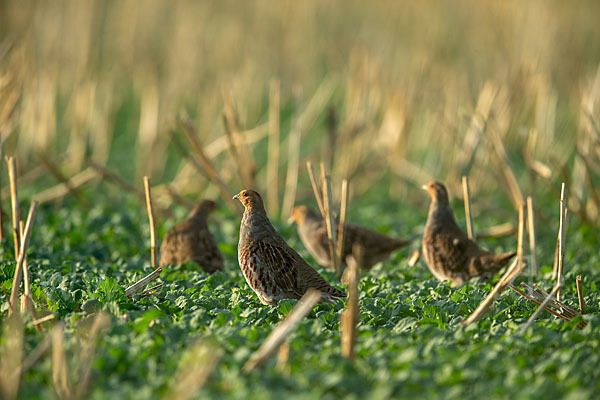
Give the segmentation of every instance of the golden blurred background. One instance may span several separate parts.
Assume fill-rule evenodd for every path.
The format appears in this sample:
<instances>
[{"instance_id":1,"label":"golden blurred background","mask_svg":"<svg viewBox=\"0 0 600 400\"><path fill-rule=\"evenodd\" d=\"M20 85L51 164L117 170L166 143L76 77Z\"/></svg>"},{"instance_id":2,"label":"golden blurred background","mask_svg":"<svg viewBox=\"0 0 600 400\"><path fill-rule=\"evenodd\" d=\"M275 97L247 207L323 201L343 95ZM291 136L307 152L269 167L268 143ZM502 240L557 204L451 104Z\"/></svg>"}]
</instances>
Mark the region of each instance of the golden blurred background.
<instances>
[{"instance_id":1,"label":"golden blurred background","mask_svg":"<svg viewBox=\"0 0 600 400\"><path fill-rule=\"evenodd\" d=\"M268 192L269 211L286 216L295 199L311 197L304 161L325 162L336 186L344 176L350 178L353 197L379 194L421 205L424 195L413 190L432 177L446 182L454 196L461 197L460 177L469 176L476 201L499 195L516 206L529 194L541 199L552 195L552 204L557 204L561 181L567 181L570 207L582 221L597 224L600 196L595 188L600 184L600 51L599 2L593 1L293 1L5 1L0 1L0 128L4 154L17 156L22 186L34 181L41 200L55 199L60 179L45 168L51 162L75 187L93 180L88 159L114 172L138 188L143 174L152 177L159 203L167 206L174 196L217 196L218 191L172 142L181 130L181 119L189 120L205 153L231 192L251 183Z\"/></svg>"}]
</instances>

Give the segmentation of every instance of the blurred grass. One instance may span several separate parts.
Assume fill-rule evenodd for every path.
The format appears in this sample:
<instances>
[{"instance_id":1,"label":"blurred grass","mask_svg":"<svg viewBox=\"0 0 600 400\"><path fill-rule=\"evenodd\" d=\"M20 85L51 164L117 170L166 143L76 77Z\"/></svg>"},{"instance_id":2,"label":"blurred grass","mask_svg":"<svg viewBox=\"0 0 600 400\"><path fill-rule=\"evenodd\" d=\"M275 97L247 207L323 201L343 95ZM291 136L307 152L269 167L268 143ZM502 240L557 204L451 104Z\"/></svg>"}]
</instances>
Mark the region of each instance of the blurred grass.
<instances>
[{"instance_id":1,"label":"blurred grass","mask_svg":"<svg viewBox=\"0 0 600 400\"><path fill-rule=\"evenodd\" d=\"M422 193L413 190L425 179L445 180L453 194L460 197L460 174L470 175L476 211L493 210L510 198L491 137L498 135L508 150L509 160L524 195L533 194L540 204L556 204L561 180L569 181L570 206L584 223L598 222L598 172L583 161L587 157L598 165L600 137L589 121L600 121L600 30L597 25L599 2L527 1L481 2L477 1L373 2L348 1L264 2L177 2L155 1L44 1L0 2L0 126L5 154L16 154L23 174L39 165L35 152L41 151L61 161L61 166L69 176L83 169L87 158L98 160L136 184L147 174L157 183L170 182L184 194L216 196L216 191L169 144L169 132L176 129L175 119L182 109L188 111L205 146L223 136L223 93L231 91L241 131L263 126L268 121L269 83L276 78L281 86L281 150L280 181L285 178L288 132L317 93L323 95L301 133L299 200L307 200L311 194L302 161L328 161L333 153L332 173L336 186L343 176L351 176L352 197L385 195L417 207L423 203ZM236 178L236 167L227 151L212 156L224 179L236 190L244 184ZM263 190L266 185L266 138L250 146L258 161L258 189ZM46 188L52 180L45 176L34 187ZM542 178L531 162L551 172ZM332 134L327 114L337 116Z\"/></svg>"}]
</instances>

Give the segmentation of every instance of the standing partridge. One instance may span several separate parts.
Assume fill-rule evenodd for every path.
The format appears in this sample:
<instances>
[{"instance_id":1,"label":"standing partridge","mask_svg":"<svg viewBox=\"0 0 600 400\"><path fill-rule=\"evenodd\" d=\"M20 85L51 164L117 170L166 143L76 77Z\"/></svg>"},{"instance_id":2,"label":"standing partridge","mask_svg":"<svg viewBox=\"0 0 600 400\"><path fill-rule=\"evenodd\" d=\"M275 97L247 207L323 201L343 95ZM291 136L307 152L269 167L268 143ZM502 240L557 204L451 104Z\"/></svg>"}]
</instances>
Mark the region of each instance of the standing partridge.
<instances>
[{"instance_id":1,"label":"standing partridge","mask_svg":"<svg viewBox=\"0 0 600 400\"><path fill-rule=\"evenodd\" d=\"M345 224L344 229L344 242L341 260L345 260L347 256L351 254L354 245L359 245L363 248L362 259L364 269L370 269L377 263L386 259L394 251L410 243L410 240L393 238L357 225ZM297 224L298 233L304 245L320 265L327 268L333 268L330 255L326 224L322 217L306 206L297 206L292 210L291 220Z\"/></svg>"},{"instance_id":2,"label":"standing partridge","mask_svg":"<svg viewBox=\"0 0 600 400\"><path fill-rule=\"evenodd\" d=\"M488 279L505 266L516 253L512 252L500 254L495 254L482 249L463 232L456 223L449 203L447 191L443 184L436 182L430 182L422 188L428 192L432 200L430 205L429 212L422 243L422 249L425 260L430 271L437 279L452 281L452 287L458 286L478 275Z\"/></svg>"},{"instance_id":3,"label":"standing partridge","mask_svg":"<svg viewBox=\"0 0 600 400\"><path fill-rule=\"evenodd\" d=\"M212 235L207 226L207 218L216 208L216 203L211 200L204 200L197 204L185 220L179 223L168 232L161 245L160 252L160 266L163 267L169 264L181 264L187 261L193 261L202 267L205 272L212 273L223 270L223 258Z\"/></svg>"},{"instance_id":4,"label":"standing partridge","mask_svg":"<svg viewBox=\"0 0 600 400\"><path fill-rule=\"evenodd\" d=\"M255 190L243 190L233 198L239 200L245 208L241 224L238 248L238 261L243 274L247 282L257 295L262 304L275 305L282 299L300 299L308 289L312 288L321 292L323 302L333 303L338 299L347 295L343 292L331 286L322 276L303 260L301 256L284 241L271 224L267 216L261 197Z\"/></svg>"}]
</instances>

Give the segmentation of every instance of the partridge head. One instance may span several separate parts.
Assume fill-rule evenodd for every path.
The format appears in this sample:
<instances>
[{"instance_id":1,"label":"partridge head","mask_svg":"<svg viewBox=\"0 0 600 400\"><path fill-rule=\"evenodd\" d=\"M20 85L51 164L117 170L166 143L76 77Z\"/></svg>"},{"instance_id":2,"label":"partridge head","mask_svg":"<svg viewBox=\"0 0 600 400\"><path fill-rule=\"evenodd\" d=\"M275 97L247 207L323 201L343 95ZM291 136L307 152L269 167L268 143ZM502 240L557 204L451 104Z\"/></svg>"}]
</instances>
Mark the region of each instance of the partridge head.
<instances>
[{"instance_id":1,"label":"partridge head","mask_svg":"<svg viewBox=\"0 0 600 400\"><path fill-rule=\"evenodd\" d=\"M300 299L310 287L320 291L324 302L332 302L347 295L343 292L331 286L324 278L302 259L300 255L289 246L277 232L268 219L261 196L254 190L243 190L233 198L239 200L245 208L241 224L238 248L238 261L243 274L247 282L263 304L276 305L281 299Z\"/></svg>"},{"instance_id":2,"label":"partridge head","mask_svg":"<svg viewBox=\"0 0 600 400\"><path fill-rule=\"evenodd\" d=\"M482 249L461 230L456 223L449 202L447 190L442 183L432 181L422 187L430 194L431 200L428 217L422 242L422 250L428 268L437 279L452 281L452 286L458 286L472 278L478 276L489 278L502 269L515 254L514 252L495 254Z\"/></svg>"}]
</instances>

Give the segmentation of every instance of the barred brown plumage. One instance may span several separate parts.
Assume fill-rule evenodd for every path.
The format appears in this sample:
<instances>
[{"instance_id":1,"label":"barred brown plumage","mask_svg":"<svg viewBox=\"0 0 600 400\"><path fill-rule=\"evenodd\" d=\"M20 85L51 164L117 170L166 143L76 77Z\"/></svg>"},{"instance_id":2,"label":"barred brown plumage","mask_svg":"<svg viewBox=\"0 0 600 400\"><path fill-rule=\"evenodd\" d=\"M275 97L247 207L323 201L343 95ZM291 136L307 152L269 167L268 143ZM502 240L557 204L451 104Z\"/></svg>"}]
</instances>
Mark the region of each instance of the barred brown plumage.
<instances>
[{"instance_id":1,"label":"barred brown plumage","mask_svg":"<svg viewBox=\"0 0 600 400\"><path fill-rule=\"evenodd\" d=\"M409 244L410 240L393 238L357 225L346 223L344 227L344 243L341 256L342 263L351 254L354 245L360 245L363 250L362 257L362 266L366 269L372 268L375 264L388 258L392 252ZM290 219L297 224L298 233L305 247L320 265L327 268L333 268L331 260L326 225L321 216L306 206L301 205L294 208Z\"/></svg>"},{"instance_id":2,"label":"barred brown plumage","mask_svg":"<svg viewBox=\"0 0 600 400\"><path fill-rule=\"evenodd\" d=\"M489 278L499 271L517 253L513 252L503 253L498 255L482 249L459 228L454 219L449 203L447 191L443 184L436 182L430 182L422 188L427 190L432 199L422 242L422 250L428 268L437 279L452 281L452 286L458 286L472 278L478 276Z\"/></svg>"},{"instance_id":3,"label":"barred brown plumage","mask_svg":"<svg viewBox=\"0 0 600 400\"><path fill-rule=\"evenodd\" d=\"M208 228L207 221L208 216L216 209L216 203L211 200L203 200L196 205L185 220L179 223L169 231L163 240L160 250L160 266L163 267L169 264L181 264L187 261L193 261L202 267L205 272L212 273L223 270L223 258L211 233Z\"/></svg>"},{"instance_id":4,"label":"barred brown plumage","mask_svg":"<svg viewBox=\"0 0 600 400\"><path fill-rule=\"evenodd\" d=\"M240 237L238 245L238 259L241 270L247 282L257 295L262 304L275 305L282 299L300 299L310 287L320 291L324 302L332 302L347 295L340 290L331 286L322 276L303 260L301 256L285 243L270 222L266 214L262 199L258 193L252 190L243 190L233 198L237 198L245 207L240 230Z\"/></svg>"}]
</instances>

